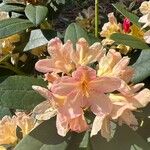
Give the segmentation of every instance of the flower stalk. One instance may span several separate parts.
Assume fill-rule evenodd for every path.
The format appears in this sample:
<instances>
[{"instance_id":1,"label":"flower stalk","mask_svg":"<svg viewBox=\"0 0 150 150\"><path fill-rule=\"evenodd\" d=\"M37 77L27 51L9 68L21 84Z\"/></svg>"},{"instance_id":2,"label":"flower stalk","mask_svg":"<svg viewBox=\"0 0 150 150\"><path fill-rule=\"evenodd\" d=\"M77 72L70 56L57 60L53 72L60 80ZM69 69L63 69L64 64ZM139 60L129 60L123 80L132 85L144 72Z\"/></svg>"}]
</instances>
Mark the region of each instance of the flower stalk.
<instances>
[{"instance_id":1,"label":"flower stalk","mask_svg":"<svg viewBox=\"0 0 150 150\"><path fill-rule=\"evenodd\" d=\"M98 6L99 0L95 0L95 37L98 37L98 32L99 18L99 10Z\"/></svg>"}]
</instances>

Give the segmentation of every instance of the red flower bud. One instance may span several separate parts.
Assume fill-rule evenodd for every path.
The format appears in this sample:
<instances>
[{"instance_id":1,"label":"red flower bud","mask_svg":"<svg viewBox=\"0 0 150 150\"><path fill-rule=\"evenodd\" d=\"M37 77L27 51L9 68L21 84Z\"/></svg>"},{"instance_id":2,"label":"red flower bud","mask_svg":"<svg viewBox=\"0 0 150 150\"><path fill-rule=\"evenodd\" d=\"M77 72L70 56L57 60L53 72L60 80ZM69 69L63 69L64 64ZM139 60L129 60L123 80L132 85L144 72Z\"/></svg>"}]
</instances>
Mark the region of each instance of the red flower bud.
<instances>
[{"instance_id":1,"label":"red flower bud","mask_svg":"<svg viewBox=\"0 0 150 150\"><path fill-rule=\"evenodd\" d=\"M129 33L130 32L130 28L131 24L129 19L127 18L126 17L123 21L123 29L125 33Z\"/></svg>"}]
</instances>

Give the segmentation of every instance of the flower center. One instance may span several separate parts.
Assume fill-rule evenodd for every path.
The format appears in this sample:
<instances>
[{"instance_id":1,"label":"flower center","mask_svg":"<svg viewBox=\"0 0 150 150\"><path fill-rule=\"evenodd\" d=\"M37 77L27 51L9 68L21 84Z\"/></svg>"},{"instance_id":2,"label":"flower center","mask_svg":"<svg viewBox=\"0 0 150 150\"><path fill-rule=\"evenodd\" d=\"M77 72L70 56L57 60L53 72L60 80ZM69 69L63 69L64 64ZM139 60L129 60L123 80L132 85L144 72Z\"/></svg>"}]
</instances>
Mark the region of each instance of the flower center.
<instances>
[{"instance_id":1,"label":"flower center","mask_svg":"<svg viewBox=\"0 0 150 150\"><path fill-rule=\"evenodd\" d=\"M83 93L84 96L89 97L89 93L88 82L87 81L83 81L81 85L81 86Z\"/></svg>"}]
</instances>

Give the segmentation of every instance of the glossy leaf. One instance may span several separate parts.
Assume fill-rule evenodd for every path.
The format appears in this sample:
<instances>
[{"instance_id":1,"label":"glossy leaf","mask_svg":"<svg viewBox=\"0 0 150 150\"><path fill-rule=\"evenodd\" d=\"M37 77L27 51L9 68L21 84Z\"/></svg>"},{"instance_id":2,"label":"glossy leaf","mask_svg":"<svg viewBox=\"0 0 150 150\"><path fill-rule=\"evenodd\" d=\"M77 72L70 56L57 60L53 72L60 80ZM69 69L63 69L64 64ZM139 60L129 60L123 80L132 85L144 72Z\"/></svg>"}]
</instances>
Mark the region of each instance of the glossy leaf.
<instances>
[{"instance_id":1,"label":"glossy leaf","mask_svg":"<svg viewBox=\"0 0 150 150\"><path fill-rule=\"evenodd\" d=\"M82 28L77 24L75 23L73 23L69 25L66 30L64 39L65 43L67 40L71 40L73 43L74 45L74 47L79 38L85 38L88 42L90 45L94 43L95 42L100 42L100 40L89 34Z\"/></svg>"},{"instance_id":2,"label":"glossy leaf","mask_svg":"<svg viewBox=\"0 0 150 150\"><path fill-rule=\"evenodd\" d=\"M134 37L133 36L119 33L116 33L112 34L110 38L116 42L116 43L125 45L129 46L133 48L140 49L148 49L149 47L146 43L138 38Z\"/></svg>"},{"instance_id":3,"label":"glossy leaf","mask_svg":"<svg viewBox=\"0 0 150 150\"><path fill-rule=\"evenodd\" d=\"M134 131L128 127L126 126L122 126L118 128L114 137L111 141L107 142L106 139L102 138L99 134L95 136L91 139L92 150L97 150L101 148L103 149L101 150L150 150L150 145L140 136Z\"/></svg>"},{"instance_id":4,"label":"glossy leaf","mask_svg":"<svg viewBox=\"0 0 150 150\"><path fill-rule=\"evenodd\" d=\"M26 5L18 4L4 4L6 3L0 5L0 11L11 12L24 12L25 6Z\"/></svg>"},{"instance_id":5,"label":"glossy leaf","mask_svg":"<svg viewBox=\"0 0 150 150\"><path fill-rule=\"evenodd\" d=\"M139 17L132 13L127 10L125 6L121 3L115 3L117 4L113 4L113 5L123 16L129 18L127 19L131 19L129 20L134 24L139 27L141 27L141 24L138 22L139 18Z\"/></svg>"},{"instance_id":6,"label":"glossy leaf","mask_svg":"<svg viewBox=\"0 0 150 150\"><path fill-rule=\"evenodd\" d=\"M148 50L142 50L142 51L136 62L133 64L133 68L135 69L135 73L133 78L133 82L137 83L142 81L148 77L150 76L150 49L146 49Z\"/></svg>"},{"instance_id":7,"label":"glossy leaf","mask_svg":"<svg viewBox=\"0 0 150 150\"><path fill-rule=\"evenodd\" d=\"M58 35L56 31L51 30L47 30L35 29L37 30L32 30L30 36L29 41L25 47L23 51L28 51L34 48L40 47L41 46L47 44L49 40L57 36Z\"/></svg>"},{"instance_id":8,"label":"glossy leaf","mask_svg":"<svg viewBox=\"0 0 150 150\"><path fill-rule=\"evenodd\" d=\"M42 33L43 32L39 29L35 30L32 30L30 36L29 41L25 47L24 50L25 51L32 50L30 49L36 48L43 45L47 43L48 41L44 36Z\"/></svg>"},{"instance_id":9,"label":"glossy leaf","mask_svg":"<svg viewBox=\"0 0 150 150\"><path fill-rule=\"evenodd\" d=\"M35 6L31 5L33 4L28 4L30 5L27 5L25 9L25 13L28 18L33 24L37 26L44 21L47 15L48 11L47 7L39 5Z\"/></svg>"},{"instance_id":10,"label":"glossy leaf","mask_svg":"<svg viewBox=\"0 0 150 150\"><path fill-rule=\"evenodd\" d=\"M4 38L14 34L18 33L31 27L33 27L33 25L29 20L23 19L14 18L10 18L10 19L1 20L0 23L0 38Z\"/></svg>"},{"instance_id":11,"label":"glossy leaf","mask_svg":"<svg viewBox=\"0 0 150 150\"><path fill-rule=\"evenodd\" d=\"M46 83L42 80L44 79L33 78L35 77L19 76L11 76L7 78L2 82L0 84L0 97L1 105L10 108L17 109L21 109L28 110L32 109L38 104L44 100L43 97L42 97L38 94L32 89L32 85L37 85L46 86Z\"/></svg>"}]
</instances>

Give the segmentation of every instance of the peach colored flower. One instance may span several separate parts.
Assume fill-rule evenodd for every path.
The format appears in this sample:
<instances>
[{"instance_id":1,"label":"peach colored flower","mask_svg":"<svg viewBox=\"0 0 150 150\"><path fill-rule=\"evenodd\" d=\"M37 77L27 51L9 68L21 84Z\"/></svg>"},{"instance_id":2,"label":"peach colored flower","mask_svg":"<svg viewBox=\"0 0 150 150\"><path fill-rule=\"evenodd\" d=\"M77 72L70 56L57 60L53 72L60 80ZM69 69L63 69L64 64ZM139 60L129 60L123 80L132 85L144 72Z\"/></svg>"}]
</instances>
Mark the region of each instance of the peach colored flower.
<instances>
[{"instance_id":1,"label":"peach colored flower","mask_svg":"<svg viewBox=\"0 0 150 150\"><path fill-rule=\"evenodd\" d=\"M144 24L142 28L140 29L143 29L149 26L150 26L150 13L149 13L145 15L144 15L141 17L140 18L138 21L139 22L143 24Z\"/></svg>"},{"instance_id":2,"label":"peach colored flower","mask_svg":"<svg viewBox=\"0 0 150 150\"><path fill-rule=\"evenodd\" d=\"M84 38L80 38L77 43L76 46L76 50L73 49L73 45L71 41L68 40L63 46L62 42L57 38L55 38L50 41L48 45L48 51L51 57L50 59L43 59L38 61L35 66L36 70L37 70L44 73L53 72L57 73L62 72L68 74L72 71L74 71L78 66L87 65L94 62L99 60L102 56L104 52L103 52L101 44L97 42L98 43L94 43L91 47Z\"/></svg>"},{"instance_id":3,"label":"peach colored flower","mask_svg":"<svg viewBox=\"0 0 150 150\"><path fill-rule=\"evenodd\" d=\"M47 99L47 100L41 103L34 108L33 113L34 114L36 119L39 120L47 120L57 115L56 126L57 126L58 134L62 136L65 136L69 130L79 132L85 131L88 127L88 126L85 120L83 115L79 115L79 116L73 119L67 118L68 117L63 114L58 112L59 107L63 106L66 99L66 96L60 96L56 94L51 93L50 91L42 87L37 86L33 86L34 91L35 90ZM79 122L81 123L80 125L78 124Z\"/></svg>"},{"instance_id":4,"label":"peach colored flower","mask_svg":"<svg viewBox=\"0 0 150 150\"><path fill-rule=\"evenodd\" d=\"M69 130L74 131L79 133L87 130L89 127L85 119L83 114L82 114L75 118L71 119L64 115L65 114L59 113L57 115L56 124L57 130L59 135L64 136L66 135Z\"/></svg>"},{"instance_id":5,"label":"peach colored flower","mask_svg":"<svg viewBox=\"0 0 150 150\"><path fill-rule=\"evenodd\" d=\"M97 75L100 77L103 76L109 76L118 77L128 83L128 82L132 80L131 79L133 75L134 72L132 67L128 66L130 60L127 56L122 58L121 54L112 49L110 49L107 54L103 57L101 59L99 63L99 67Z\"/></svg>"},{"instance_id":6,"label":"peach colored flower","mask_svg":"<svg viewBox=\"0 0 150 150\"><path fill-rule=\"evenodd\" d=\"M41 121L43 120L47 120L53 117L57 114L57 106L55 102L55 98L51 92L47 89L39 86L32 86L32 88L44 97L46 98L46 100L36 106L33 110L33 115L34 115L36 119Z\"/></svg>"},{"instance_id":7,"label":"peach colored flower","mask_svg":"<svg viewBox=\"0 0 150 150\"><path fill-rule=\"evenodd\" d=\"M67 73L67 74L72 70L74 69L74 65L72 64L72 60L70 58L70 52L73 51L73 46L71 42L69 40L63 45L60 39L59 38L55 38L51 40L50 41L48 44L48 53L50 54L51 58L43 59L38 61L35 65L36 70L38 70L40 72L46 73L50 72L54 72L58 73L60 72Z\"/></svg>"},{"instance_id":8,"label":"peach colored flower","mask_svg":"<svg viewBox=\"0 0 150 150\"><path fill-rule=\"evenodd\" d=\"M99 61L99 60L103 55L104 53L103 48L101 44L97 42L90 46L89 45L85 39L84 38L80 38L76 44L76 50L72 51L71 56L72 61L75 63L76 67L83 66L87 65L94 62Z\"/></svg>"},{"instance_id":9,"label":"peach colored flower","mask_svg":"<svg viewBox=\"0 0 150 150\"><path fill-rule=\"evenodd\" d=\"M113 33L122 32L122 27L120 23L117 23L117 19L115 17L113 12L111 13L109 13L108 16L109 22L104 24L102 28L102 31L100 33L101 37L103 37L107 38L102 41L102 45L110 45L114 43L114 41L110 39L110 37Z\"/></svg>"},{"instance_id":10,"label":"peach colored flower","mask_svg":"<svg viewBox=\"0 0 150 150\"><path fill-rule=\"evenodd\" d=\"M150 44L150 30L148 30L148 31L144 33L144 39L146 43Z\"/></svg>"},{"instance_id":11,"label":"peach colored flower","mask_svg":"<svg viewBox=\"0 0 150 150\"><path fill-rule=\"evenodd\" d=\"M4 146L0 146L0 150L7 150Z\"/></svg>"},{"instance_id":12,"label":"peach colored flower","mask_svg":"<svg viewBox=\"0 0 150 150\"><path fill-rule=\"evenodd\" d=\"M52 93L57 94L63 96L67 96L67 97L64 102L64 104L59 107L58 108L58 113L63 114L64 117L65 115L68 120L73 119L83 115L83 110L90 108L90 109L95 115L101 117L99 118L103 118L110 113L112 109L112 105L110 100L109 99L105 94L106 93L112 92L116 90L120 90L121 85L121 81L117 78L111 77L96 77L96 71L91 68L81 66L83 67L79 67L76 71L72 73L72 77L66 76L61 78L59 82L54 83L51 88L52 92ZM56 121L59 124L63 124L64 125L63 123L61 123L61 119ZM64 129L66 129L66 123L64 127Z\"/></svg>"},{"instance_id":13,"label":"peach colored flower","mask_svg":"<svg viewBox=\"0 0 150 150\"><path fill-rule=\"evenodd\" d=\"M19 126L23 135L24 136L28 134L33 128L34 130L35 123L35 119L32 117L28 115L23 112L17 112L16 115L16 122L17 126Z\"/></svg>"},{"instance_id":14,"label":"peach colored flower","mask_svg":"<svg viewBox=\"0 0 150 150\"><path fill-rule=\"evenodd\" d=\"M139 9L142 14L144 15L149 13L150 11L150 1L146 1L142 2L142 3Z\"/></svg>"},{"instance_id":15,"label":"peach colored flower","mask_svg":"<svg viewBox=\"0 0 150 150\"><path fill-rule=\"evenodd\" d=\"M139 92L138 91L145 85L141 83L142 84L137 84L131 87L131 89L133 93L132 95L118 94L109 94L109 97L112 103L113 107L111 113L103 118L101 118L98 116L96 116L95 120L94 120L92 129L91 136L97 134L101 129L101 135L109 140L111 137L111 129L110 121L113 120L117 121L118 120L119 125L122 125L124 123L126 124L133 129L136 130L138 126L138 122L133 113L132 112L132 111L136 111L139 108L145 107L150 101L150 90L148 89L144 89Z\"/></svg>"},{"instance_id":16,"label":"peach colored flower","mask_svg":"<svg viewBox=\"0 0 150 150\"><path fill-rule=\"evenodd\" d=\"M5 116L5 118L4 116L0 122L0 145L5 144L12 144L16 143L18 138L17 139L16 130L17 126L16 123L16 119L15 117L11 118L9 116Z\"/></svg>"}]
</instances>

